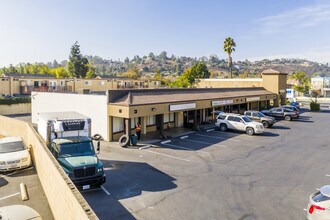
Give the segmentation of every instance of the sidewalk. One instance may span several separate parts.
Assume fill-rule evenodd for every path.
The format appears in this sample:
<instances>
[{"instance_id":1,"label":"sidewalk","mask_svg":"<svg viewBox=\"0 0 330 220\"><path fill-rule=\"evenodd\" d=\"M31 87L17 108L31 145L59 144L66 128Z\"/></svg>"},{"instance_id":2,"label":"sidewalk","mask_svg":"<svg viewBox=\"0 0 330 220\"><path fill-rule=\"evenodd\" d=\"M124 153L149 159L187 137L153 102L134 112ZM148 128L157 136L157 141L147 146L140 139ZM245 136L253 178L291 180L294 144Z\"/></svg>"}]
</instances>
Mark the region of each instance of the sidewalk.
<instances>
[{"instance_id":1,"label":"sidewalk","mask_svg":"<svg viewBox=\"0 0 330 220\"><path fill-rule=\"evenodd\" d=\"M167 138L166 139L174 138L180 136L190 134L195 132L197 132L190 128L185 128L181 127L179 128L172 128L164 130L164 134ZM141 140L138 141L138 144L151 144L165 139L161 139L159 131L153 131L155 132L150 132L144 135L141 135ZM200 130L206 130L210 129L215 128L215 126L212 122L212 124L199 125Z\"/></svg>"}]
</instances>

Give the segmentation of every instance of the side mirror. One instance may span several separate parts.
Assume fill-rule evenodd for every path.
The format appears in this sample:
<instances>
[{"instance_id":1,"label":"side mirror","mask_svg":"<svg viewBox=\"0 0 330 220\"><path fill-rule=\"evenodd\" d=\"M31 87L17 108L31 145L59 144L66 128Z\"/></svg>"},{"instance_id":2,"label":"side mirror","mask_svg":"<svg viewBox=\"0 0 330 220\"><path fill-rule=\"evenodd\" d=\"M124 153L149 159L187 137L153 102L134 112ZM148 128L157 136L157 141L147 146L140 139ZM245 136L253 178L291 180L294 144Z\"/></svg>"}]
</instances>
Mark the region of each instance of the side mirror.
<instances>
[{"instance_id":1,"label":"side mirror","mask_svg":"<svg viewBox=\"0 0 330 220\"><path fill-rule=\"evenodd\" d=\"M31 152L32 147L31 143L27 148L28 151Z\"/></svg>"},{"instance_id":2,"label":"side mirror","mask_svg":"<svg viewBox=\"0 0 330 220\"><path fill-rule=\"evenodd\" d=\"M100 151L100 141L98 141L97 144L97 153L101 152Z\"/></svg>"}]
</instances>

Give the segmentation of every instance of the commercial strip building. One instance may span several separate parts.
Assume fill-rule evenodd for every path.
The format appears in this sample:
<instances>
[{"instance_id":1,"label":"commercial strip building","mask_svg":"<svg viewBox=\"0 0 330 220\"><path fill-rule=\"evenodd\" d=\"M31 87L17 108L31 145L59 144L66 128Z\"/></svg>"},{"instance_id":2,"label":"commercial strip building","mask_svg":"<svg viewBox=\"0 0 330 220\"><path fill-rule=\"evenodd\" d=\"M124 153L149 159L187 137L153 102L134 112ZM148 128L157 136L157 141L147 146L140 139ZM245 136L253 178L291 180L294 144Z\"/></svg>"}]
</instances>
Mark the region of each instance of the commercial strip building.
<instances>
[{"instance_id":1,"label":"commercial strip building","mask_svg":"<svg viewBox=\"0 0 330 220\"><path fill-rule=\"evenodd\" d=\"M46 74L4 74L0 76L0 96L28 95L30 95L32 91L43 92L83 92L83 90L87 90L91 92L96 92L105 91L111 89L125 89L132 88L130 89L151 88L160 88L160 81L148 80L134 80L123 77L99 76L94 79L68 78L56 78L52 75Z\"/></svg>"},{"instance_id":2,"label":"commercial strip building","mask_svg":"<svg viewBox=\"0 0 330 220\"><path fill-rule=\"evenodd\" d=\"M225 88L201 88L179 89L142 89L136 90L132 89L114 90L108 90L105 95L68 94L58 93L32 92L32 122L37 124L38 113L43 112L76 111L92 118L92 134L98 133L102 135L105 140L111 141L118 140L121 135L125 134L129 135L132 131L136 123L140 121L142 128L142 135L159 130L160 134L164 129L170 129L174 127L192 127L198 124L209 122L215 118L214 111L219 110L227 112L242 113L246 110L257 110L285 103L286 74L280 73L273 70L267 70L262 73L262 79L255 80L258 84L251 83L246 80L244 87L236 86L230 87L228 81L214 80L203 80L207 83L212 82L212 86L218 87L222 84L227 86ZM236 85L242 84L242 80L238 80ZM235 83L234 79L229 83Z\"/></svg>"}]
</instances>

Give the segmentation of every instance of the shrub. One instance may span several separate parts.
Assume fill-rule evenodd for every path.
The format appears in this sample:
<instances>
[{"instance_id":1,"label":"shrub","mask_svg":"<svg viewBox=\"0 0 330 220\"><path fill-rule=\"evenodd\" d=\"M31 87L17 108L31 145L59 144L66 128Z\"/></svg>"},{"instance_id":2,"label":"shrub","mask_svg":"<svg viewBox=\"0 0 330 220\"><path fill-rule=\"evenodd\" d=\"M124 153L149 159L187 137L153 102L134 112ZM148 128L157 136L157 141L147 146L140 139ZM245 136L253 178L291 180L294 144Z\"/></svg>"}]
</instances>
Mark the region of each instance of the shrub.
<instances>
[{"instance_id":1,"label":"shrub","mask_svg":"<svg viewBox=\"0 0 330 220\"><path fill-rule=\"evenodd\" d=\"M286 105L290 105L290 101L288 100L286 100Z\"/></svg>"},{"instance_id":2,"label":"shrub","mask_svg":"<svg viewBox=\"0 0 330 220\"><path fill-rule=\"evenodd\" d=\"M16 98L2 99L0 97L0 105L11 105L16 104L27 103L31 103L31 97L20 97Z\"/></svg>"},{"instance_id":3,"label":"shrub","mask_svg":"<svg viewBox=\"0 0 330 220\"><path fill-rule=\"evenodd\" d=\"M311 102L310 105L311 112L312 111L319 111L320 109L320 104L315 102Z\"/></svg>"}]
</instances>

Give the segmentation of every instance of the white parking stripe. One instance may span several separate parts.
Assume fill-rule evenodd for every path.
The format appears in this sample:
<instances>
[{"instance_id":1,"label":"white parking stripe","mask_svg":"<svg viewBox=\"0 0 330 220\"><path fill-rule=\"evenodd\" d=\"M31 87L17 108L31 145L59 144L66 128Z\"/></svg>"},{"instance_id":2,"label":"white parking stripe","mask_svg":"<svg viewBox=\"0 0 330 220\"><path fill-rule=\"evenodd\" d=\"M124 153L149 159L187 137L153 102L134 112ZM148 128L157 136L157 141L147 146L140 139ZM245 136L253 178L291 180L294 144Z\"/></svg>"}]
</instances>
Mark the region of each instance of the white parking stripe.
<instances>
[{"instance_id":1,"label":"white parking stripe","mask_svg":"<svg viewBox=\"0 0 330 220\"><path fill-rule=\"evenodd\" d=\"M211 153L204 151L199 150L195 150L190 148L183 147L171 144L163 144L169 146L176 148L187 150L195 152L199 152L204 153L211 154Z\"/></svg>"},{"instance_id":2,"label":"white parking stripe","mask_svg":"<svg viewBox=\"0 0 330 220\"><path fill-rule=\"evenodd\" d=\"M110 193L106 190L104 186L101 186L101 188L109 197L110 195Z\"/></svg>"},{"instance_id":3,"label":"white parking stripe","mask_svg":"<svg viewBox=\"0 0 330 220\"><path fill-rule=\"evenodd\" d=\"M206 135L200 134L195 134L198 136L206 137L218 139L232 141L236 142L240 142L240 140L236 140L228 138L221 137L215 136Z\"/></svg>"},{"instance_id":4,"label":"white parking stripe","mask_svg":"<svg viewBox=\"0 0 330 220\"><path fill-rule=\"evenodd\" d=\"M20 192L16 193L0 198L0 201L6 199L20 194Z\"/></svg>"},{"instance_id":5,"label":"white parking stripe","mask_svg":"<svg viewBox=\"0 0 330 220\"><path fill-rule=\"evenodd\" d=\"M176 159L181 160L186 162L190 162L190 160L185 159L169 155L153 151L146 149L148 150L142 150L145 151L159 155L160 155L174 159Z\"/></svg>"},{"instance_id":6,"label":"white parking stripe","mask_svg":"<svg viewBox=\"0 0 330 220\"><path fill-rule=\"evenodd\" d=\"M215 144L207 142L200 141L188 139L184 139L184 141L191 141L192 142L204 144L213 145L224 147L228 147L227 146L219 144Z\"/></svg>"}]
</instances>

